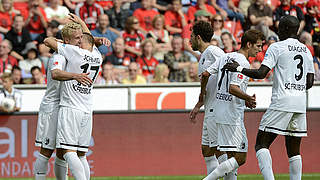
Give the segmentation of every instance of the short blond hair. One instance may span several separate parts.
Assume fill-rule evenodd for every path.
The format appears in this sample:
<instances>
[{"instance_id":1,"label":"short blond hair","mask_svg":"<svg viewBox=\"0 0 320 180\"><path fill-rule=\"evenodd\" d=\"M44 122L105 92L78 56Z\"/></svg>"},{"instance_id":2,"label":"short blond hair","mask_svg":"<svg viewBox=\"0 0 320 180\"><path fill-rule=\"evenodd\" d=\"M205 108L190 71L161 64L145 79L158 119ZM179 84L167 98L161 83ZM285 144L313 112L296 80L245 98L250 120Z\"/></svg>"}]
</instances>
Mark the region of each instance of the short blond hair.
<instances>
[{"instance_id":1,"label":"short blond hair","mask_svg":"<svg viewBox=\"0 0 320 180\"><path fill-rule=\"evenodd\" d=\"M80 29L82 30L81 25L77 23L71 22L72 23L68 23L65 25L64 26L61 31L61 34L64 40L66 38L69 39L70 39L75 30Z\"/></svg>"},{"instance_id":2,"label":"short blond hair","mask_svg":"<svg viewBox=\"0 0 320 180\"><path fill-rule=\"evenodd\" d=\"M6 72L2 74L1 79L3 80L8 79L12 81L13 81L13 79L11 75L11 73Z\"/></svg>"}]
</instances>

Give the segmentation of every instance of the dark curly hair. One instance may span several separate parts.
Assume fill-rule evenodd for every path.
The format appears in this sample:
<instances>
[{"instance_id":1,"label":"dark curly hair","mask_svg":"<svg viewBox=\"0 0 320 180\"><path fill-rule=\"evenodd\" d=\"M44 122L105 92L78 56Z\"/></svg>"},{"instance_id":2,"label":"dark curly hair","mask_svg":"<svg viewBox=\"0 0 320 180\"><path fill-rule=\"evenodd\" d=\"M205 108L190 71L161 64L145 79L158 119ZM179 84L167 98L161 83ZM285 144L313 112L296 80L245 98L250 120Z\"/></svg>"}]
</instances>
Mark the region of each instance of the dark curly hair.
<instances>
[{"instance_id":1,"label":"dark curly hair","mask_svg":"<svg viewBox=\"0 0 320 180\"><path fill-rule=\"evenodd\" d=\"M208 42L208 44L211 40L213 35L213 30L211 24L207 22L203 21L199 21L195 23L192 29L193 29L193 32L195 36L200 35L200 36L204 42Z\"/></svg>"},{"instance_id":2,"label":"dark curly hair","mask_svg":"<svg viewBox=\"0 0 320 180\"><path fill-rule=\"evenodd\" d=\"M263 40L261 41L265 40L265 36L264 35L261 31L253 29L251 30L249 30L245 32L241 39L241 48L245 48L248 42L252 43L253 44L257 43L258 40Z\"/></svg>"}]
</instances>

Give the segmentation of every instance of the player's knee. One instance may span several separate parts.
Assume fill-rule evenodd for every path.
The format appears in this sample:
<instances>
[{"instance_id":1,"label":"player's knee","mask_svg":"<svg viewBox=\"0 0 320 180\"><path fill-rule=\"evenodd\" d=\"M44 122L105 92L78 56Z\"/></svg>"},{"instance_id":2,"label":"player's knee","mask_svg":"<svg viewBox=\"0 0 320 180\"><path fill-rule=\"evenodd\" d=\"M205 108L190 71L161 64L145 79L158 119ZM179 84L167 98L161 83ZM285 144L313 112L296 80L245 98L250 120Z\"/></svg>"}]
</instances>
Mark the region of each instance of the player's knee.
<instances>
[{"instance_id":1,"label":"player's knee","mask_svg":"<svg viewBox=\"0 0 320 180\"><path fill-rule=\"evenodd\" d=\"M43 148L40 149L40 154L43 154L41 155L48 157L46 158L50 158L51 157L54 150Z\"/></svg>"},{"instance_id":2,"label":"player's knee","mask_svg":"<svg viewBox=\"0 0 320 180\"><path fill-rule=\"evenodd\" d=\"M235 156L234 156L239 166L240 166L246 163L246 153L236 153Z\"/></svg>"},{"instance_id":3,"label":"player's knee","mask_svg":"<svg viewBox=\"0 0 320 180\"><path fill-rule=\"evenodd\" d=\"M256 152L263 148L269 149L269 147L267 145L263 144L255 144L255 150Z\"/></svg>"},{"instance_id":4,"label":"player's knee","mask_svg":"<svg viewBox=\"0 0 320 180\"><path fill-rule=\"evenodd\" d=\"M82 157L85 156L86 152L78 151L77 152L78 157Z\"/></svg>"},{"instance_id":5,"label":"player's knee","mask_svg":"<svg viewBox=\"0 0 320 180\"><path fill-rule=\"evenodd\" d=\"M287 153L288 158L290 158L294 156L300 155L300 151L298 150L288 150Z\"/></svg>"},{"instance_id":6,"label":"player's knee","mask_svg":"<svg viewBox=\"0 0 320 180\"><path fill-rule=\"evenodd\" d=\"M65 160L63 156L64 154L64 150L62 149L56 149L56 155L59 159L64 160Z\"/></svg>"},{"instance_id":7,"label":"player's knee","mask_svg":"<svg viewBox=\"0 0 320 180\"><path fill-rule=\"evenodd\" d=\"M201 146L202 152L203 157L209 157L214 155L214 150L208 146L207 145L203 145Z\"/></svg>"}]
</instances>

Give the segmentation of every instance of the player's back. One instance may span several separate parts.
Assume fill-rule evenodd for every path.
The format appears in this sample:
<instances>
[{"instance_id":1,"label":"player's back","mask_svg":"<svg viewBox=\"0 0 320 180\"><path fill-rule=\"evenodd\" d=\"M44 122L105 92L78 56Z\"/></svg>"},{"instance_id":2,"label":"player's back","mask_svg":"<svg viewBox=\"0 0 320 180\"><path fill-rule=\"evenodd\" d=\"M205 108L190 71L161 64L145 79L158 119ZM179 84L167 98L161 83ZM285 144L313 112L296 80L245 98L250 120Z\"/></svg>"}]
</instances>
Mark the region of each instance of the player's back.
<instances>
[{"instance_id":1,"label":"player's back","mask_svg":"<svg viewBox=\"0 0 320 180\"><path fill-rule=\"evenodd\" d=\"M221 57L225 54L223 50L216 46L210 45L205 50L201 55L199 62L199 67L198 71L199 75L200 76L202 72L206 71L208 67L209 67L214 63ZM217 80L216 76L210 76L206 88L206 93L204 105L205 109L205 114L208 115L212 114L213 113L209 110L213 108L213 105L212 104L215 99L215 96L214 98L216 88Z\"/></svg>"},{"instance_id":2,"label":"player's back","mask_svg":"<svg viewBox=\"0 0 320 180\"><path fill-rule=\"evenodd\" d=\"M272 96L270 108L273 109L292 112L300 112L302 113L306 111L306 77L307 73L312 71L313 67L313 59L311 54L308 48L304 44L300 43L297 39L289 38L289 39L275 43L270 46L267 51L264 59L263 64L269 67L270 69L274 67L274 76L273 83Z\"/></svg>"},{"instance_id":3,"label":"player's back","mask_svg":"<svg viewBox=\"0 0 320 180\"><path fill-rule=\"evenodd\" d=\"M55 52L51 58L50 58L48 62L47 73L47 86L46 91L41 103L40 108L40 109L44 108L48 110L52 110L52 107L56 106L59 104L60 100L60 81L54 80L52 79L51 70L53 66L58 65L53 63L63 63L65 62L65 58L63 56L56 53ZM64 67L65 65L63 64L62 66Z\"/></svg>"},{"instance_id":4,"label":"player's back","mask_svg":"<svg viewBox=\"0 0 320 180\"><path fill-rule=\"evenodd\" d=\"M84 49L78 48L80 47L70 45L58 43L58 53L66 57L68 62L66 66L66 71L73 73L89 73L88 77L90 77L94 83L97 76L102 62L102 58L100 53L96 47L94 47L92 52ZM75 80L66 81L62 82L61 91L61 96L60 105L69 107L81 110L87 112L91 112L93 103L92 100L92 85L90 86L83 85L79 83Z\"/></svg>"},{"instance_id":5,"label":"player's back","mask_svg":"<svg viewBox=\"0 0 320 180\"><path fill-rule=\"evenodd\" d=\"M216 69L219 73L212 75L217 77L217 83L215 95L215 100L213 105L214 107L213 112L216 117L216 122L223 124L229 124L236 125L240 124L243 119L245 105L245 101L234 96L229 93L230 83L239 86L242 91L246 92L247 87L249 79L248 77L239 73L235 72L231 72L223 70L222 69L226 63L231 62L234 60L238 62L242 67L249 68L250 64L244 55L236 52L228 53L223 56L223 57L210 67Z\"/></svg>"}]
</instances>

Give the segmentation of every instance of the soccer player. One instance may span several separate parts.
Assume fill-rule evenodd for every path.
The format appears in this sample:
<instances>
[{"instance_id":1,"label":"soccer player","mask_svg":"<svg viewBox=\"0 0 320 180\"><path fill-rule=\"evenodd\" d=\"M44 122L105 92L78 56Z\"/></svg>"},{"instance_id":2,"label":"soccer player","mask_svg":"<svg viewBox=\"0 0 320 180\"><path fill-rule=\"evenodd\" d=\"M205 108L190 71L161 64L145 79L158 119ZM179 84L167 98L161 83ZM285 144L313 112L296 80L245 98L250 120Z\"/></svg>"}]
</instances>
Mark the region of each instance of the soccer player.
<instances>
[{"instance_id":1,"label":"soccer player","mask_svg":"<svg viewBox=\"0 0 320 180\"><path fill-rule=\"evenodd\" d=\"M218 165L218 167L207 176L204 180L216 180L229 174L235 176L237 168L245 163L248 146L248 142L244 122L244 115L245 103L251 108L254 108L256 103L255 99L255 95L251 96L246 93L249 78L239 73L232 73L222 68L227 63L233 60L245 67L250 68L248 57L255 57L258 52L262 51L262 41L264 40L264 36L262 32L255 30L250 30L245 32L241 40L241 47L239 51L225 54L222 58L209 67L206 71L202 73L201 90L201 95L206 94L205 90L210 74L217 74L217 81L215 97L216 98L212 105L213 107L213 113L216 124L217 134L217 140L218 150L227 152L228 158L230 158Z\"/></svg>"},{"instance_id":2,"label":"soccer player","mask_svg":"<svg viewBox=\"0 0 320 180\"><path fill-rule=\"evenodd\" d=\"M270 156L269 147L278 135L284 135L287 153L289 160L289 164L290 180L297 180L301 179L302 169L302 162L300 152L301 137L307 136L306 121L306 90L313 86L314 74L313 58L308 48L297 40L297 34L299 27L299 20L293 16L285 16L280 19L279 28L279 37L281 41L271 44L267 51L261 66L259 69L250 69L242 66L235 62L228 64L224 67L231 71L236 71L255 79L261 79L265 78L269 71L274 67L274 78L273 82L271 103L261 120L255 146L256 154L261 172L265 180L274 180L271 155Z\"/></svg>"},{"instance_id":3,"label":"soccer player","mask_svg":"<svg viewBox=\"0 0 320 180\"><path fill-rule=\"evenodd\" d=\"M55 53L50 60L48 64L47 83L47 88L44 96L40 105L37 128L35 145L41 147L39 156L37 158L35 165L35 179L40 180L45 179L47 172L48 162L55 148L56 144L57 123L58 119L58 110L60 99L60 81L52 79L51 73L50 69L54 66L59 65L64 71L65 65L65 60L64 56ZM82 34L81 26L79 24L71 23L66 24L62 30L63 37L66 44L76 45L80 45ZM55 166L54 168L55 174L58 180L63 180L66 178L67 170L67 163L63 159L56 157L55 160ZM87 75L82 73L74 74L69 73L72 78L79 82L83 82L85 78L88 79ZM67 36L68 32L71 36Z\"/></svg>"},{"instance_id":4,"label":"soccer player","mask_svg":"<svg viewBox=\"0 0 320 180\"><path fill-rule=\"evenodd\" d=\"M85 154L87 152L91 137L92 127L92 86L98 74L102 61L102 57L98 49L94 45L94 39L86 25L81 19L73 14L70 14L72 20L75 22L80 24L83 30L83 35L80 48L76 46L60 43L52 37L45 39L44 43L49 47L55 50L59 54L63 55L67 60L66 71L64 71L58 66L52 68L52 74L55 74L55 78L59 80L69 80L62 82L60 104L58 119L57 141L57 155L59 158L63 158L68 162L70 169L76 180L83 180L90 179L90 169ZM65 72L78 73L88 73L90 80L85 79L81 83L64 76Z\"/></svg>"},{"instance_id":5,"label":"soccer player","mask_svg":"<svg viewBox=\"0 0 320 180\"><path fill-rule=\"evenodd\" d=\"M207 124L211 122L213 127L215 125L212 112L213 108L212 104L215 99L214 96L217 82L216 80L216 76L211 76L208 81L207 88L206 86L207 92L204 98L199 96L199 100L193 109L190 114L190 120L192 123L196 123L196 117L201 107L204 105L205 109L205 115L203 123L201 144L202 154L205 160L206 165L207 169L207 174L213 171L218 165L218 161L221 162L227 159L226 155L222 157L217 150L216 145L217 147L216 136L211 139L209 137L209 131L216 135L216 127L209 129ZM203 21L199 21L193 26L193 30L191 35L191 39L192 49L195 51L199 51L202 53L199 62L199 68L198 72L199 76L209 67L216 61L225 54L219 47L211 45L210 44L211 39L213 35L213 30L211 26L208 22Z\"/></svg>"}]
</instances>

